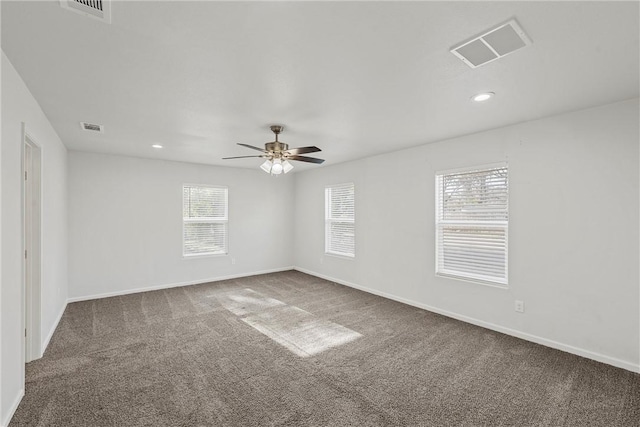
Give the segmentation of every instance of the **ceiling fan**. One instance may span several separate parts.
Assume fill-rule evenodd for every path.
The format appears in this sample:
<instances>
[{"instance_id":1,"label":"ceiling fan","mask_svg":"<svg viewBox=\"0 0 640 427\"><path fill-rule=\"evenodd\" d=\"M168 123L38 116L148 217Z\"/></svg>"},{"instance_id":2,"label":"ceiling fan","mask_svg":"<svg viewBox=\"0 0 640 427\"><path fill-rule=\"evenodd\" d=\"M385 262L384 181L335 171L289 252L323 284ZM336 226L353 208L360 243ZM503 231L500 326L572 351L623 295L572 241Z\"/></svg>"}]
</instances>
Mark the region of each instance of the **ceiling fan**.
<instances>
[{"instance_id":1,"label":"ceiling fan","mask_svg":"<svg viewBox=\"0 0 640 427\"><path fill-rule=\"evenodd\" d=\"M293 165L288 160L292 160L318 164L324 163L324 159L302 156L300 154L312 153L322 151L317 147L313 146L293 148L289 149L288 144L278 141L278 135L284 130L284 126L278 125L273 125L269 127L275 135L275 141L266 143L264 149L246 144L238 143L239 145L262 152L262 155L250 156L241 156L222 158L225 159L250 158L254 157L267 159L260 167L266 172L274 175L278 175L282 173L287 173L293 169Z\"/></svg>"}]
</instances>

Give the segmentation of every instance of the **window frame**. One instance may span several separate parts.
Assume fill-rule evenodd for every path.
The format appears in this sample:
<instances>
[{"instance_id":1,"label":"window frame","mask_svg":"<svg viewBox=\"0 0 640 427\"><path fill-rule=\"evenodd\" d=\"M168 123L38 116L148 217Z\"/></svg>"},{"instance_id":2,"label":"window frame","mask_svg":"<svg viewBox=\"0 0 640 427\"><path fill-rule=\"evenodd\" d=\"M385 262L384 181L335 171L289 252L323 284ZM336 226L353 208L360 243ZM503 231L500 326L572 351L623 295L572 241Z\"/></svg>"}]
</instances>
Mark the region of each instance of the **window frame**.
<instances>
[{"instance_id":1,"label":"window frame","mask_svg":"<svg viewBox=\"0 0 640 427\"><path fill-rule=\"evenodd\" d=\"M352 182L345 182L347 183L333 184L325 186L325 248L324 253L331 256L347 258L348 259L354 259L356 255L355 220L356 215L355 212L355 184ZM335 189L349 186L353 188L353 218L330 218L331 207L330 198L331 200L330 191ZM330 245L331 241L331 223L340 223L353 224L353 253L340 252L331 250Z\"/></svg>"},{"instance_id":2,"label":"window frame","mask_svg":"<svg viewBox=\"0 0 640 427\"><path fill-rule=\"evenodd\" d=\"M509 285L509 224L510 220L509 215L509 167L507 162L498 162L500 163L485 164L468 167L444 170L435 172L435 272L436 276L441 277L476 283L488 286L497 287L503 289L508 289ZM445 220L441 219L443 208L442 192L440 187L443 177L449 175L488 171L502 168L506 170L506 221L487 220L483 221L479 220ZM504 278L491 278L477 274L478 275L447 269L441 269L440 254L440 228L447 225L465 227L475 227L478 229L494 229L499 228L504 230Z\"/></svg>"},{"instance_id":3,"label":"window frame","mask_svg":"<svg viewBox=\"0 0 640 427\"><path fill-rule=\"evenodd\" d=\"M205 257L209 257L228 256L229 248L229 228L228 224L229 220L229 188L226 186L205 184L183 183L181 195L182 195L182 257L185 259L189 259ZM224 219L217 218L213 219L207 218L184 218L184 191L186 187L216 188L225 190L225 214ZM205 252L190 254L185 253L185 231L187 223L218 224L223 224L225 229L224 252Z\"/></svg>"}]
</instances>

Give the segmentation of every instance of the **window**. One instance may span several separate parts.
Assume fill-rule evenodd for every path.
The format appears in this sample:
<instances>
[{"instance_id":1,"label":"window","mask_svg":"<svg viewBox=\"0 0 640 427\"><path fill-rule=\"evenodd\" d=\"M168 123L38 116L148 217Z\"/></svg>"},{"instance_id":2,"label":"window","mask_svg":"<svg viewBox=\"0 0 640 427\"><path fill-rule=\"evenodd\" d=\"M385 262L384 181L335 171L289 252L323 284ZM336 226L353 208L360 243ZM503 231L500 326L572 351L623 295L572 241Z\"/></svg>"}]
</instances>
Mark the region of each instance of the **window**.
<instances>
[{"instance_id":1,"label":"window","mask_svg":"<svg viewBox=\"0 0 640 427\"><path fill-rule=\"evenodd\" d=\"M342 185L328 186L325 190L325 253L351 257L355 257L355 218L354 195L354 184L340 184Z\"/></svg>"},{"instance_id":2,"label":"window","mask_svg":"<svg viewBox=\"0 0 640 427\"><path fill-rule=\"evenodd\" d=\"M228 197L228 189L224 187L219 187L196 185L183 185L183 256L226 254L227 250Z\"/></svg>"},{"instance_id":3,"label":"window","mask_svg":"<svg viewBox=\"0 0 640 427\"><path fill-rule=\"evenodd\" d=\"M490 167L436 175L436 274L463 278L505 286L507 281L508 187L508 170L506 165Z\"/></svg>"}]
</instances>

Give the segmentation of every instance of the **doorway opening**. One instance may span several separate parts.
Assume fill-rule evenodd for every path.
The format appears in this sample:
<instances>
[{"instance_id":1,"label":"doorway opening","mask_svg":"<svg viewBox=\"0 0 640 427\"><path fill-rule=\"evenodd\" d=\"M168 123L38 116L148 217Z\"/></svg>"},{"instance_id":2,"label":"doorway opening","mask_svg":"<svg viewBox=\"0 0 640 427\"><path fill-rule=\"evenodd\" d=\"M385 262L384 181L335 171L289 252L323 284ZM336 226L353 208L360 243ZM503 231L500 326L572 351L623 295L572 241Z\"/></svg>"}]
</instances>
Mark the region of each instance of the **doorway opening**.
<instances>
[{"instance_id":1,"label":"doorway opening","mask_svg":"<svg viewBox=\"0 0 640 427\"><path fill-rule=\"evenodd\" d=\"M41 175L41 149L26 132L23 127L23 271L24 343L24 361L28 362L41 357L41 324L40 320L41 310L41 197L42 190Z\"/></svg>"}]
</instances>

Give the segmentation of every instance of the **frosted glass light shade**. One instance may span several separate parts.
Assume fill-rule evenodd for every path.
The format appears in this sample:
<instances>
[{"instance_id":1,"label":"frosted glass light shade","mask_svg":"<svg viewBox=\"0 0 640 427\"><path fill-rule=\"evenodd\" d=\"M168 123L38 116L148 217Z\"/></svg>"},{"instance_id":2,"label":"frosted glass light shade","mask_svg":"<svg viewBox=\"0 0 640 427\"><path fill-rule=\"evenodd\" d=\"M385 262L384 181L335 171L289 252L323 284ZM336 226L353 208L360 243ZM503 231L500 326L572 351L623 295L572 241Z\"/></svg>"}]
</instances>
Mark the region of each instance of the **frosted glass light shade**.
<instances>
[{"instance_id":1,"label":"frosted glass light shade","mask_svg":"<svg viewBox=\"0 0 640 427\"><path fill-rule=\"evenodd\" d=\"M292 164L287 160L286 160L282 163L283 167L283 170L285 174L292 170L294 168Z\"/></svg>"},{"instance_id":2,"label":"frosted glass light shade","mask_svg":"<svg viewBox=\"0 0 640 427\"><path fill-rule=\"evenodd\" d=\"M266 160L260 167L262 170L268 173L270 173L272 165L272 163L270 160Z\"/></svg>"}]
</instances>

